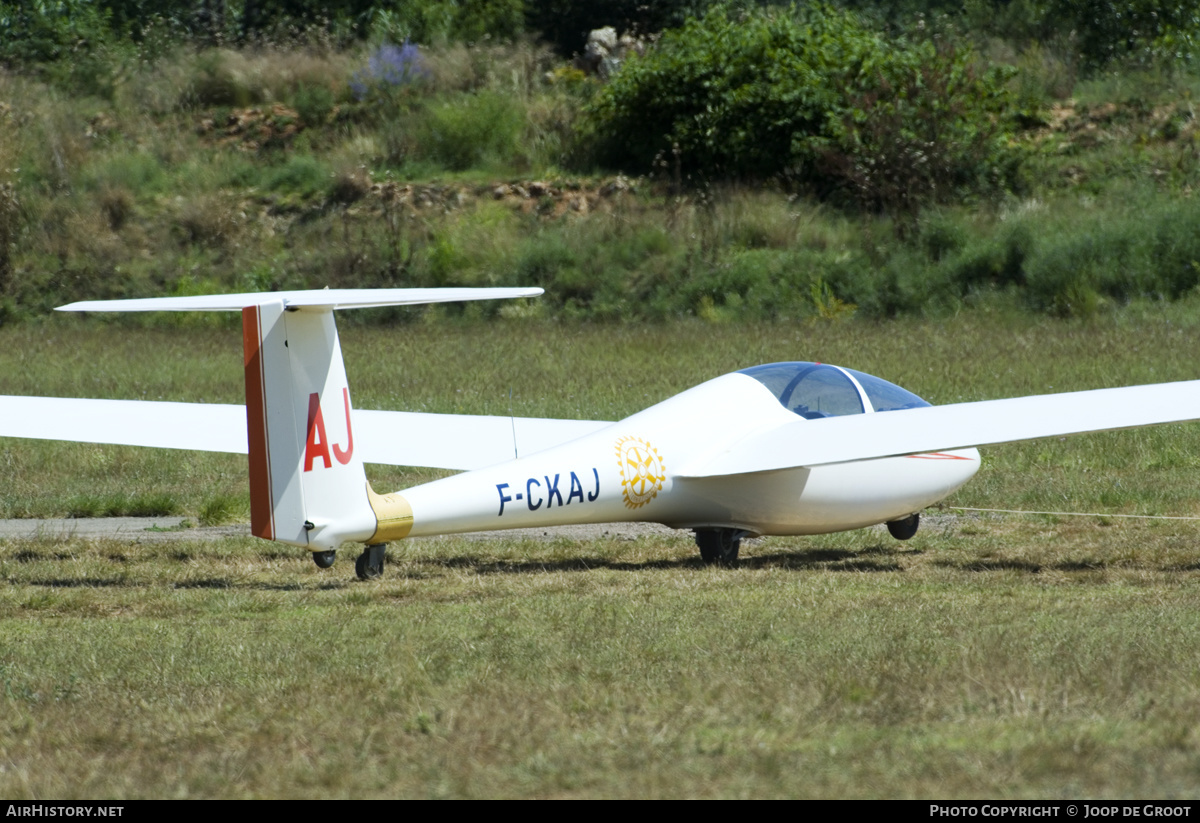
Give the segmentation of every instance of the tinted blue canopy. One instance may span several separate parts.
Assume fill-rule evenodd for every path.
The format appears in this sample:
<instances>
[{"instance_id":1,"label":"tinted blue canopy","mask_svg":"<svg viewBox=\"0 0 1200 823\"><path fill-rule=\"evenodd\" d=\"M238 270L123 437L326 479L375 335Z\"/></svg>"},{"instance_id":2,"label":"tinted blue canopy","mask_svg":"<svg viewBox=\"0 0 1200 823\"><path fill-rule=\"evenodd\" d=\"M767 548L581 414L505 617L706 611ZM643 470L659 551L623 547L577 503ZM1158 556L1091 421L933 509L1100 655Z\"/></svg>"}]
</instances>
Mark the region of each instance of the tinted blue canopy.
<instances>
[{"instance_id":1,"label":"tinted blue canopy","mask_svg":"<svg viewBox=\"0 0 1200 823\"><path fill-rule=\"evenodd\" d=\"M739 371L761 382L779 401L784 407L805 418L812 419L863 413L868 410L879 412L922 407L931 405L918 396L896 385L869 374L826 364L807 362L783 362L757 366Z\"/></svg>"}]
</instances>

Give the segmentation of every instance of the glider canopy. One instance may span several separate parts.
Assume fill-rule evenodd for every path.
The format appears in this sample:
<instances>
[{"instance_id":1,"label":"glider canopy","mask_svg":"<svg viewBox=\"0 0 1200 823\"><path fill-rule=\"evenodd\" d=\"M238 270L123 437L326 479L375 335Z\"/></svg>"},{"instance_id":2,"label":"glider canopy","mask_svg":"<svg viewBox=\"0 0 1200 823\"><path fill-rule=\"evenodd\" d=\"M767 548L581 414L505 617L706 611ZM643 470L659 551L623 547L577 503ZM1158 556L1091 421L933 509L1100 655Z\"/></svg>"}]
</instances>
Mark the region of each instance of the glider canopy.
<instances>
[{"instance_id":1,"label":"glider canopy","mask_svg":"<svg viewBox=\"0 0 1200 823\"><path fill-rule=\"evenodd\" d=\"M740 372L757 380L767 388L785 408L807 419L815 419L839 416L925 407L931 405L911 392L882 379L865 373L826 364L810 362L782 362L747 368Z\"/></svg>"}]
</instances>

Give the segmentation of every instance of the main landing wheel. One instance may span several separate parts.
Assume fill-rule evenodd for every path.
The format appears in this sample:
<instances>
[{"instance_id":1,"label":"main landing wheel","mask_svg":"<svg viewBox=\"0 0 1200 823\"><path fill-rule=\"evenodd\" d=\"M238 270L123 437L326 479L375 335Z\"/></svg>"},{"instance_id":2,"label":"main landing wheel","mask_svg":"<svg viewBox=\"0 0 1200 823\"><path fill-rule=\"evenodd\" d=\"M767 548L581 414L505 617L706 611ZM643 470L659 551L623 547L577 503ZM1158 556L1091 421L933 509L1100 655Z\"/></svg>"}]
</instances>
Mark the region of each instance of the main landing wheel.
<instances>
[{"instance_id":1,"label":"main landing wheel","mask_svg":"<svg viewBox=\"0 0 1200 823\"><path fill-rule=\"evenodd\" d=\"M383 575L386 549L386 543L366 545L362 554L357 558L355 566L358 579L367 580L378 578Z\"/></svg>"},{"instance_id":2,"label":"main landing wheel","mask_svg":"<svg viewBox=\"0 0 1200 823\"><path fill-rule=\"evenodd\" d=\"M915 513L901 520L890 521L886 523L889 532L895 539L902 540L908 540L916 534L919 526L919 513Z\"/></svg>"},{"instance_id":3,"label":"main landing wheel","mask_svg":"<svg viewBox=\"0 0 1200 823\"><path fill-rule=\"evenodd\" d=\"M740 541L748 532L738 529L721 528L717 529L695 529L695 538L702 560L706 564L733 567L737 565Z\"/></svg>"},{"instance_id":4,"label":"main landing wheel","mask_svg":"<svg viewBox=\"0 0 1200 823\"><path fill-rule=\"evenodd\" d=\"M312 556L315 563L319 568L324 569L330 568L334 563L336 559L336 550L327 550L329 551L313 552Z\"/></svg>"}]
</instances>

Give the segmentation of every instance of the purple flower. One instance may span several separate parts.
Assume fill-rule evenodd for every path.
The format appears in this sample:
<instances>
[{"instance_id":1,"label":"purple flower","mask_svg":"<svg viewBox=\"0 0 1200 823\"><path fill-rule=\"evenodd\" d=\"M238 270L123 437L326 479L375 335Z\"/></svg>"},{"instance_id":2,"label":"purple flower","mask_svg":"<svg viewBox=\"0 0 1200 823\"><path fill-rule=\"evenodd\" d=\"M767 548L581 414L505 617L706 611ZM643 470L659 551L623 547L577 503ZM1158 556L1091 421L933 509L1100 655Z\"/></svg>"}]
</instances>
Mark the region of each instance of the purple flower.
<instances>
[{"instance_id":1,"label":"purple flower","mask_svg":"<svg viewBox=\"0 0 1200 823\"><path fill-rule=\"evenodd\" d=\"M411 85L428 77L430 73L421 56L417 45L407 41L400 47L386 43L380 46L369 58L367 67L356 72L350 82L350 87L357 100L364 100L375 88L384 91L390 88Z\"/></svg>"}]
</instances>

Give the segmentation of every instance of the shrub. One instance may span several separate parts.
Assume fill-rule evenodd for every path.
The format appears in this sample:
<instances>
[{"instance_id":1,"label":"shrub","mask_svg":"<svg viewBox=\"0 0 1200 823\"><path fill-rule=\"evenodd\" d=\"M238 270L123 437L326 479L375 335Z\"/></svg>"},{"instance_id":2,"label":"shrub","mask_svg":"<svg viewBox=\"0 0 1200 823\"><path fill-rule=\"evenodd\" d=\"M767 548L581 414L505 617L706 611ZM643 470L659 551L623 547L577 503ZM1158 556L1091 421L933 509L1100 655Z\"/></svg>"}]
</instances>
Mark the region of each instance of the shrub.
<instances>
[{"instance_id":1,"label":"shrub","mask_svg":"<svg viewBox=\"0 0 1200 823\"><path fill-rule=\"evenodd\" d=\"M872 209L914 208L965 190L992 188L1010 178L1016 160L1008 155L1006 73L976 71L971 53L886 39L863 26L854 16L822 5L789 11L767 10L734 15L722 7L667 33L649 55L629 60L589 108L590 124L601 161L639 172L677 162L679 171L706 179L775 178L828 195L838 193Z\"/></svg>"},{"instance_id":2,"label":"shrub","mask_svg":"<svg viewBox=\"0 0 1200 823\"><path fill-rule=\"evenodd\" d=\"M519 102L511 97L493 92L484 91L476 94L462 96L431 107L426 115L419 141L422 153L451 170L459 171L488 164L507 164L514 160L517 150L517 140L525 126L525 114Z\"/></svg>"},{"instance_id":3,"label":"shrub","mask_svg":"<svg viewBox=\"0 0 1200 823\"><path fill-rule=\"evenodd\" d=\"M137 78L136 86L149 85L149 90L136 89L135 95L165 98L168 93L162 85L178 87L176 104L185 107L241 107L285 100L303 104L311 115L319 108L330 109L334 99L347 94L346 79L351 73L351 59L348 55L301 47L286 49L264 47L251 49L209 48L189 56L186 52L172 59L163 59L154 64L153 76Z\"/></svg>"},{"instance_id":4,"label":"shrub","mask_svg":"<svg viewBox=\"0 0 1200 823\"><path fill-rule=\"evenodd\" d=\"M808 21L778 13L757 13L738 18L721 8L666 34L646 57L629 59L589 107L598 139L600 157L614 164L649 171L657 159L678 152L683 171L720 176L773 176L814 155L805 141L819 133L838 100L838 88L878 45L845 14L831 10Z\"/></svg>"},{"instance_id":5,"label":"shrub","mask_svg":"<svg viewBox=\"0 0 1200 823\"><path fill-rule=\"evenodd\" d=\"M235 203L230 197L221 193L196 194L181 204L174 226L174 231L182 246L193 245L223 250L232 244L243 228Z\"/></svg>"},{"instance_id":6,"label":"shrub","mask_svg":"<svg viewBox=\"0 0 1200 823\"><path fill-rule=\"evenodd\" d=\"M303 197L314 197L324 193L329 185L332 173L326 165L311 155L292 155L270 175L267 185L272 190L297 194Z\"/></svg>"},{"instance_id":7,"label":"shrub","mask_svg":"<svg viewBox=\"0 0 1200 823\"><path fill-rule=\"evenodd\" d=\"M333 93L328 87L321 85L306 85L300 87L293 97L292 103L305 127L320 127L328 121L334 109L335 102Z\"/></svg>"},{"instance_id":8,"label":"shrub","mask_svg":"<svg viewBox=\"0 0 1200 823\"><path fill-rule=\"evenodd\" d=\"M1200 208L1190 201L1170 201L1147 209L1089 219L1070 233L1043 238L1037 254L1028 261L1028 304L1035 310L1060 315L1088 315L1108 301L1123 305L1135 299L1177 300L1195 289L1200 283Z\"/></svg>"},{"instance_id":9,"label":"shrub","mask_svg":"<svg viewBox=\"0 0 1200 823\"><path fill-rule=\"evenodd\" d=\"M978 72L969 54L925 42L892 53L889 61L861 84L859 91L848 94L845 109L835 115L841 120L827 125L832 134L831 146L820 151L822 170L867 210L914 213L925 203L944 201L965 192L992 192L1006 188L1015 177L1018 156L1007 149L1010 132L1005 128L1010 99L1004 84L1009 74L1003 71Z\"/></svg>"},{"instance_id":10,"label":"shrub","mask_svg":"<svg viewBox=\"0 0 1200 823\"><path fill-rule=\"evenodd\" d=\"M117 186L103 188L98 195L98 202L102 213L110 229L114 232L118 232L123 228L134 209L134 197L127 189Z\"/></svg>"}]
</instances>

